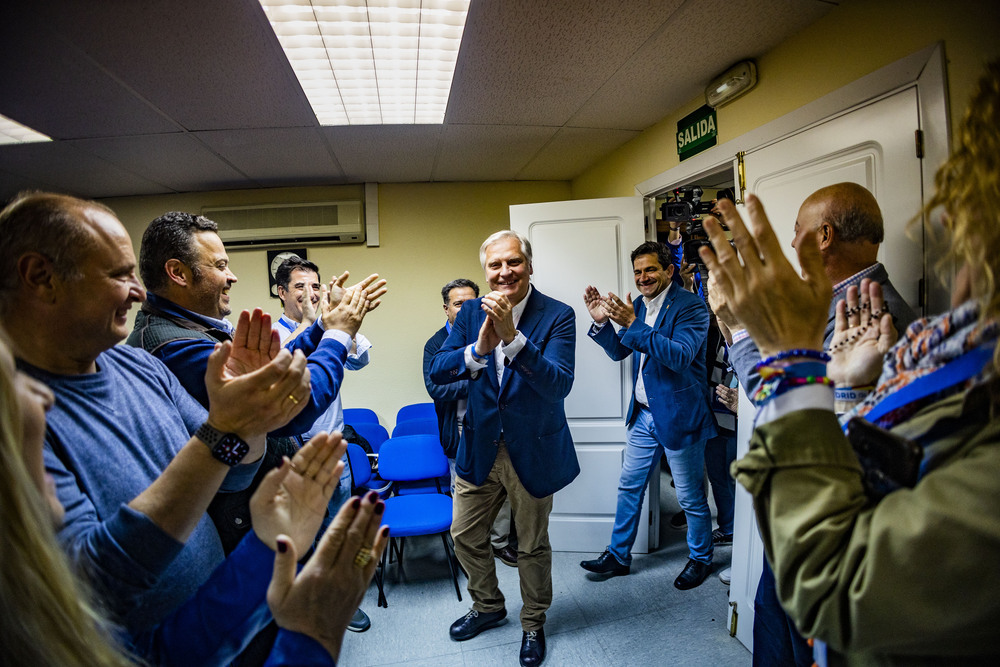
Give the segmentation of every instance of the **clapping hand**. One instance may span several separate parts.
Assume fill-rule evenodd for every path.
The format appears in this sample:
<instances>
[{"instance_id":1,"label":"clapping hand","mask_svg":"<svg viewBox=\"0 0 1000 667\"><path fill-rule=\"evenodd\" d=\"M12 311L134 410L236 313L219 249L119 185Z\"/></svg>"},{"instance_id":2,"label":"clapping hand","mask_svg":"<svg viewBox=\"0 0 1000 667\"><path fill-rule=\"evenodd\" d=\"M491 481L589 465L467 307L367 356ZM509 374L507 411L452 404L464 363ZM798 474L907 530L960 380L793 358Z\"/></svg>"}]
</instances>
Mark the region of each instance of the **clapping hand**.
<instances>
[{"instance_id":1,"label":"clapping hand","mask_svg":"<svg viewBox=\"0 0 1000 667\"><path fill-rule=\"evenodd\" d=\"M587 286L583 298L589 313L594 322L598 324L604 324L608 319L608 315L603 305L603 298L595 287L591 286Z\"/></svg>"},{"instance_id":2,"label":"clapping hand","mask_svg":"<svg viewBox=\"0 0 1000 667\"><path fill-rule=\"evenodd\" d=\"M845 299L837 302L835 330L829 350L831 360L827 368L828 377L839 387L860 387L874 384L880 375L883 358L898 338L891 314L885 309L881 284L863 278L859 289L856 285L848 288Z\"/></svg>"},{"instance_id":3,"label":"clapping hand","mask_svg":"<svg viewBox=\"0 0 1000 667\"><path fill-rule=\"evenodd\" d=\"M298 553L305 553L313 543L325 515L328 503L340 479L344 464L341 460L347 445L339 433L330 434L322 432L297 451L292 459L284 458L281 465L267 474L250 500L251 519L254 531L259 539L273 549L277 549L277 537L282 534L293 541Z\"/></svg>"},{"instance_id":4,"label":"clapping hand","mask_svg":"<svg viewBox=\"0 0 1000 667\"><path fill-rule=\"evenodd\" d=\"M743 324L764 357L792 349L821 350L831 295L831 284L824 271L817 240L814 235L807 235L797 247L803 277L798 275L783 253L760 201L752 194L747 196L746 208L750 225L745 224L734 205L728 200L720 200L717 207L725 223L732 232L735 250L729 243L718 221L710 217L705 217L704 226L713 247L700 248L700 256L717 283L719 290L734 317Z\"/></svg>"},{"instance_id":5,"label":"clapping hand","mask_svg":"<svg viewBox=\"0 0 1000 667\"><path fill-rule=\"evenodd\" d=\"M609 292L607 297L603 300L603 306L605 311L612 321L623 327L628 328L635 319L636 319L631 297L631 293L627 294L624 300L617 296L613 293Z\"/></svg>"},{"instance_id":6,"label":"clapping hand","mask_svg":"<svg viewBox=\"0 0 1000 667\"><path fill-rule=\"evenodd\" d=\"M272 330L270 315L258 308L253 310L252 316L246 309L241 312L233 337L232 350L226 365L226 370L230 378L240 376L262 368L276 356L280 348L279 335Z\"/></svg>"},{"instance_id":7,"label":"clapping hand","mask_svg":"<svg viewBox=\"0 0 1000 667\"><path fill-rule=\"evenodd\" d=\"M284 535L278 537L278 552L275 559L273 576L267 594L267 601L277 625L282 628L308 635L323 645L334 660L338 657L344 633L370 582L388 539L388 526L379 527L385 504L372 492L362 498L356 497L342 507L321 539L315 552L300 572L296 574L297 551L294 543Z\"/></svg>"}]
</instances>

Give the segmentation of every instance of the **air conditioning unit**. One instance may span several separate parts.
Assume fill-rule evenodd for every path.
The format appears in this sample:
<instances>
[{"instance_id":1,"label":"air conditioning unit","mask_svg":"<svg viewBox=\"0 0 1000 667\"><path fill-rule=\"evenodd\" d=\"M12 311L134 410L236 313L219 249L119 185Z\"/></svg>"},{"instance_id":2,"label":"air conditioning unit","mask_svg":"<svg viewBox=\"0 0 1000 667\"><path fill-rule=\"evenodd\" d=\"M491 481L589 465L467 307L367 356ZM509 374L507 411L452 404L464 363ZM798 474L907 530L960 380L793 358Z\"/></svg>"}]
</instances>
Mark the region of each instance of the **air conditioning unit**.
<instances>
[{"instance_id":1,"label":"air conditioning unit","mask_svg":"<svg viewBox=\"0 0 1000 667\"><path fill-rule=\"evenodd\" d=\"M363 216L363 203L359 200L261 205L232 207L203 207L200 213L218 224L219 235L227 247L252 247L285 246L295 244L334 244L361 243L365 241L365 226Z\"/></svg>"}]
</instances>

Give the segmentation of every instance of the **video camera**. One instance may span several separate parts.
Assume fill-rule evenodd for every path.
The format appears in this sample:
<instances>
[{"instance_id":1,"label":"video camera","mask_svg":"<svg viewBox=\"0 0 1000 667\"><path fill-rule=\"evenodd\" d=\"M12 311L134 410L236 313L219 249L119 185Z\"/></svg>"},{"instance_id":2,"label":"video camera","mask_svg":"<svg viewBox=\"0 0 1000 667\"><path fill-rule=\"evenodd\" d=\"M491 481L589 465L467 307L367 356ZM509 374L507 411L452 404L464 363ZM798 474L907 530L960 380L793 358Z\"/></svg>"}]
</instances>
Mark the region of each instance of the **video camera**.
<instances>
[{"instance_id":1,"label":"video camera","mask_svg":"<svg viewBox=\"0 0 1000 667\"><path fill-rule=\"evenodd\" d=\"M667 197L673 197L661 205L661 216L664 221L675 223L687 223L687 232L683 233L684 259L689 264L696 264L703 268L699 254L699 248L710 244L702 223L703 216L712 213L719 199L736 200L733 188L727 188L718 191L716 201L701 201L703 190L700 186L694 185L677 188Z\"/></svg>"}]
</instances>

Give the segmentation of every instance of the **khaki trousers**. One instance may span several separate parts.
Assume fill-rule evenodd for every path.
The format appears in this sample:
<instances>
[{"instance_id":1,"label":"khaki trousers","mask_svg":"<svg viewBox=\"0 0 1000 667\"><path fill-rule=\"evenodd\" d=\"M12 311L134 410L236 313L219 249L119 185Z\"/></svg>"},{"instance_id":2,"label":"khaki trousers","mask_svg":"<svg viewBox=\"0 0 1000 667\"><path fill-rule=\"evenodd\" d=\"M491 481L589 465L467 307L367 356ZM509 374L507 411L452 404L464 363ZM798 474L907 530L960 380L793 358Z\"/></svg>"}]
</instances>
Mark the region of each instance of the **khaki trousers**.
<instances>
[{"instance_id":1,"label":"khaki trousers","mask_svg":"<svg viewBox=\"0 0 1000 667\"><path fill-rule=\"evenodd\" d=\"M480 487L456 476L452 526L451 531L457 557L468 575L468 591L473 601L473 609L482 612L494 612L505 608L505 599L499 588L490 541L490 529L505 499L509 497L512 516L518 532L518 569L523 606L520 617L523 631L540 630L544 625L546 612L552 600L551 549L548 536L548 519L552 506L552 495L538 499L525 490L512 466L505 445L501 444L491 472Z\"/></svg>"}]
</instances>

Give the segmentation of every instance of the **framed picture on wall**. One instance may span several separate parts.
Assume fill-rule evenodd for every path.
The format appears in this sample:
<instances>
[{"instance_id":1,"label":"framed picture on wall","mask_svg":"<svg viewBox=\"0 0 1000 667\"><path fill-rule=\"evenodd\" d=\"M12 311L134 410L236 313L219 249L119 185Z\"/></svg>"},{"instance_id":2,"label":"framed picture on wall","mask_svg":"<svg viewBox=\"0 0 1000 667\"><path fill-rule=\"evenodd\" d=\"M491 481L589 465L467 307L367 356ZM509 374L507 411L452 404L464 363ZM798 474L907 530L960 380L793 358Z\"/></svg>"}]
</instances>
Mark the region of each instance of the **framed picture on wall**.
<instances>
[{"instance_id":1,"label":"framed picture on wall","mask_svg":"<svg viewBox=\"0 0 1000 667\"><path fill-rule=\"evenodd\" d=\"M276 278L275 278L278 267L287 259L292 256L298 256L303 259L308 259L306 248L299 248L295 249L276 249L267 251L268 275L270 297L278 299Z\"/></svg>"}]
</instances>

